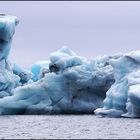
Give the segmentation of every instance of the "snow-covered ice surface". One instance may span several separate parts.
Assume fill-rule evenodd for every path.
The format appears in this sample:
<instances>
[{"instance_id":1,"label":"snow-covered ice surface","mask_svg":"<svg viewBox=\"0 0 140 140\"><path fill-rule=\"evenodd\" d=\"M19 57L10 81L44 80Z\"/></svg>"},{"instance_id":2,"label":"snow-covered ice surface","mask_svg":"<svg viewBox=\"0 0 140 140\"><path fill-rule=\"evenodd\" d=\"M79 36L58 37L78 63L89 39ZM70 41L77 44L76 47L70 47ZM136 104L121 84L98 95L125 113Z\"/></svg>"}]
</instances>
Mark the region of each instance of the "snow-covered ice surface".
<instances>
[{"instance_id":1,"label":"snow-covered ice surface","mask_svg":"<svg viewBox=\"0 0 140 140\"><path fill-rule=\"evenodd\" d=\"M48 139L51 138L55 139L62 138L85 139L100 139L98 138L107 139L115 139L113 138L120 139L140 139L140 119L120 118L102 118L92 115L39 115L41 116L35 115L27 116L29 115L20 116L14 115L10 115L8 116L0 116L0 137L1 139L8 138L6 139L11 138L15 139L22 138L27 139L25 138L31 139L38 138L44 138Z\"/></svg>"}]
</instances>

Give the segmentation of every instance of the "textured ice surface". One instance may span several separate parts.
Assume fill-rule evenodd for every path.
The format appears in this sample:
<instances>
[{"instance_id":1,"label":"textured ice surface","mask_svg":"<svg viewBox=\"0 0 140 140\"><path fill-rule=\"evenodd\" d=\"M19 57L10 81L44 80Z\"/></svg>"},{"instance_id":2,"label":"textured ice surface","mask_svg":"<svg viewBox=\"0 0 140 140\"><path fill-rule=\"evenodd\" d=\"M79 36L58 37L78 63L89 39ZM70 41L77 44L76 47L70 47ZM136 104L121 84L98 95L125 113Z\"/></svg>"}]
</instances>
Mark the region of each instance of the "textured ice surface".
<instances>
[{"instance_id":1,"label":"textured ice surface","mask_svg":"<svg viewBox=\"0 0 140 140\"><path fill-rule=\"evenodd\" d=\"M50 62L49 67L51 72L56 72L65 70L66 68L75 66L80 65L83 63L84 59L83 57L78 56L71 50L66 47L62 47L61 49L56 52L52 53L50 56L50 60L51 64Z\"/></svg>"},{"instance_id":2,"label":"textured ice surface","mask_svg":"<svg viewBox=\"0 0 140 140\"><path fill-rule=\"evenodd\" d=\"M114 78L113 69L108 62L110 58L115 59L121 56L106 56L88 60L84 58L77 55L66 47L62 47L61 49L50 55L49 71L46 72L45 75L35 82L19 87L13 90L13 96L6 97L0 100L0 114L46 114L69 113L93 113L94 110L99 107L102 107L102 103L106 92L114 82ZM37 66L42 63L36 63L32 68L32 70L39 71L41 66ZM38 71L37 77L39 73ZM45 64L47 67L46 63Z\"/></svg>"},{"instance_id":3,"label":"textured ice surface","mask_svg":"<svg viewBox=\"0 0 140 140\"><path fill-rule=\"evenodd\" d=\"M31 65L30 71L22 68L18 65L14 63L12 64L9 62L8 57L11 47L12 38L14 34L16 26L19 22L17 17L0 14L0 99L0 114L58 114L77 113L93 113L104 116L115 117L140 117L140 51L133 52L122 55L123 54L118 54L111 56L100 56L96 58L92 59L87 59L83 57L79 56L67 47L63 47L55 52L50 54L50 60L43 61L39 61Z\"/></svg>"},{"instance_id":4,"label":"textured ice surface","mask_svg":"<svg viewBox=\"0 0 140 140\"><path fill-rule=\"evenodd\" d=\"M15 30L15 26L18 24L18 20L17 17L11 16L0 14L0 98L4 97L8 95L12 95L11 90L19 85L19 81L20 79L17 75L13 74L13 73L10 62L6 59L8 59L8 55L11 47L12 38L14 34Z\"/></svg>"},{"instance_id":5,"label":"textured ice surface","mask_svg":"<svg viewBox=\"0 0 140 140\"><path fill-rule=\"evenodd\" d=\"M32 81L36 81L44 77L46 75L44 74L49 72L49 65L50 61L38 61L34 64L32 64L31 69L31 71L33 75L32 79L34 80Z\"/></svg>"},{"instance_id":6,"label":"textured ice surface","mask_svg":"<svg viewBox=\"0 0 140 140\"><path fill-rule=\"evenodd\" d=\"M0 98L4 97L8 95L12 95L11 90L12 92L12 88L13 89L19 85L19 82L20 78L16 75L13 74L12 70L7 69L6 66L5 60L4 59L0 61Z\"/></svg>"},{"instance_id":7,"label":"textured ice surface","mask_svg":"<svg viewBox=\"0 0 140 140\"><path fill-rule=\"evenodd\" d=\"M128 117L140 117L140 51L136 51L138 52L134 52L123 55L123 56L116 60L110 60L110 64L111 64L115 72L114 76L115 78L115 82L107 92L106 95L106 97L103 103L105 103L104 104L103 108L100 108L96 110L95 111L96 114L99 114L104 116L117 117L123 116Z\"/></svg>"},{"instance_id":8,"label":"textured ice surface","mask_svg":"<svg viewBox=\"0 0 140 140\"><path fill-rule=\"evenodd\" d=\"M32 77L33 79L33 74L28 70L22 68L18 65L17 64L13 64L12 69L12 70L14 74L19 76L20 77L20 81L19 81L21 85L27 84L33 82Z\"/></svg>"},{"instance_id":9,"label":"textured ice surface","mask_svg":"<svg viewBox=\"0 0 140 140\"><path fill-rule=\"evenodd\" d=\"M18 23L19 22L17 17L11 16L0 14L0 60L5 59L7 59L11 46L12 38L14 34L15 30L15 27Z\"/></svg>"}]
</instances>

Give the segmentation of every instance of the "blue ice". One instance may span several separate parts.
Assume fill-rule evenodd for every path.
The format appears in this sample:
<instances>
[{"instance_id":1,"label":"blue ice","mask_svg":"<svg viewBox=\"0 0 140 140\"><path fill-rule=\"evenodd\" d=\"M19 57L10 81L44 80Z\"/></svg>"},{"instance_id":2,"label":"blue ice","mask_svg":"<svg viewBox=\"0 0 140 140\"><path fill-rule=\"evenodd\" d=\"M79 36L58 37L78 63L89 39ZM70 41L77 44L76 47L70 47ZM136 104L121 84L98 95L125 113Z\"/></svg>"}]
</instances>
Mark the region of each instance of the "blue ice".
<instances>
[{"instance_id":1,"label":"blue ice","mask_svg":"<svg viewBox=\"0 0 140 140\"><path fill-rule=\"evenodd\" d=\"M43 66L41 62L36 63L33 65L35 70L39 69L37 77L40 72L41 67L50 70L45 72L44 76L40 77L37 81L27 84L23 86L20 86L12 90L13 96L9 96L4 98L0 101L0 114L68 114L73 113L77 114L82 113L93 113L95 109L102 106L103 101L106 92L114 82L113 68L109 65L108 61L110 57L106 56L102 58L90 59L89 60L79 56L73 52L73 51L66 47L63 47L58 50L50 55L49 66L47 62ZM115 56L112 58L116 59ZM38 67L39 64L39 68Z\"/></svg>"},{"instance_id":2,"label":"blue ice","mask_svg":"<svg viewBox=\"0 0 140 140\"><path fill-rule=\"evenodd\" d=\"M50 60L38 61L31 65L29 70L23 68L17 64L12 63L8 60L8 56L11 48L12 38L15 32L15 29L19 22L17 17L1 14L0 15L0 114L67 114L76 113L74 114L87 113L94 113L98 115L110 117L140 117L140 51L137 51L124 54L117 54L109 56L105 55L94 58L88 59L80 56L67 47L65 46L61 48L50 54Z\"/></svg>"}]
</instances>

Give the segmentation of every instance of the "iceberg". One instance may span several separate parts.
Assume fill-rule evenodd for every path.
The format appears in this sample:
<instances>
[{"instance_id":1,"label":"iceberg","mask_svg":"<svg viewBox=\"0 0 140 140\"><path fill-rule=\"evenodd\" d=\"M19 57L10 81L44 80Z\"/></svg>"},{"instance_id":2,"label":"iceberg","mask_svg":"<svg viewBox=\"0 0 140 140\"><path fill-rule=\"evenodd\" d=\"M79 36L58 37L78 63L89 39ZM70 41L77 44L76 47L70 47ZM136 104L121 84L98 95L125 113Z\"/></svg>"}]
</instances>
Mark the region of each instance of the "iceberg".
<instances>
[{"instance_id":1,"label":"iceberg","mask_svg":"<svg viewBox=\"0 0 140 140\"><path fill-rule=\"evenodd\" d=\"M98 115L110 117L140 117L140 51L136 51L124 54L117 54L109 56L105 55L94 58L87 59L78 55L69 48L65 46L50 54L50 59L48 60L38 61L31 65L29 69L25 69L18 65L19 64L12 63L8 60L8 56L11 48L12 39L15 32L15 29L19 22L18 18L14 16L4 15L6 14L0 14L0 115L21 114L75 114L94 113Z\"/></svg>"},{"instance_id":2,"label":"iceberg","mask_svg":"<svg viewBox=\"0 0 140 140\"><path fill-rule=\"evenodd\" d=\"M37 61L36 63L32 64L30 69L32 74L32 80L35 81L36 81L44 77L45 75L45 73L49 73L50 72L49 69L49 65L50 61Z\"/></svg>"},{"instance_id":3,"label":"iceberg","mask_svg":"<svg viewBox=\"0 0 140 140\"><path fill-rule=\"evenodd\" d=\"M121 57L115 60L110 60L110 63L113 68L115 73L114 74L115 82L107 92L106 94L106 98L104 99L103 104L104 104L102 108L99 108L94 111L96 113L95 114L104 116L113 117L140 117L140 93L139 95L140 87L140 80L139 76L140 72L140 51L137 51L133 52L125 54Z\"/></svg>"},{"instance_id":4,"label":"iceberg","mask_svg":"<svg viewBox=\"0 0 140 140\"><path fill-rule=\"evenodd\" d=\"M37 71L34 75L38 76L42 67L46 69L44 76L33 82L16 88L12 90L12 95L4 98L0 100L0 114L68 114L75 113L73 114L89 113L93 113L93 111L99 107L102 107L103 100L106 92L114 82L114 74L112 66L108 62L110 58L115 59L121 56L109 56L99 57L95 59L86 59L77 55L71 50L66 47L63 47L58 50L50 55L50 61L38 62L32 65L32 70Z\"/></svg>"},{"instance_id":5,"label":"iceberg","mask_svg":"<svg viewBox=\"0 0 140 140\"><path fill-rule=\"evenodd\" d=\"M9 95L12 95L12 89L13 89L19 85L19 82L20 78L16 75L13 73L12 69L11 64L8 59L8 57L11 47L12 38L14 34L15 30L15 27L18 25L19 21L17 17L7 15L3 14L0 14L0 98L2 98Z\"/></svg>"}]
</instances>

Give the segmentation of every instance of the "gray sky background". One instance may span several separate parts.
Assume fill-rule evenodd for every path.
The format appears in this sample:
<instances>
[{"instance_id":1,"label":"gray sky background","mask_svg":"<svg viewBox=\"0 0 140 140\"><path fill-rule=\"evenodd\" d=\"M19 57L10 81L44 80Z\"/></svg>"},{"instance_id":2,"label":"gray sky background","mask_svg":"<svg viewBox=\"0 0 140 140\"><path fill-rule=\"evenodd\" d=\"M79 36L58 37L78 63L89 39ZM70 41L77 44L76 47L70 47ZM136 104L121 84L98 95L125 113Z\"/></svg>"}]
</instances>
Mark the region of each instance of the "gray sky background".
<instances>
[{"instance_id":1,"label":"gray sky background","mask_svg":"<svg viewBox=\"0 0 140 140\"><path fill-rule=\"evenodd\" d=\"M45 60L49 59L49 54L57 50L62 46L66 45L78 54L88 58L106 54L108 55L120 52L127 52L132 51L139 50L140 46L140 2L126 1L127 2L111 1L113 2L103 1L96 2L76 1L62 1L43 2L37 1L24 1L20 2L16 1L6 2L2 1L0 4L0 12L5 13L16 16L20 19L20 23L16 30L13 41L12 47L9 58L10 56L11 61L15 62L22 66L27 66L33 63L38 60Z\"/></svg>"}]
</instances>

